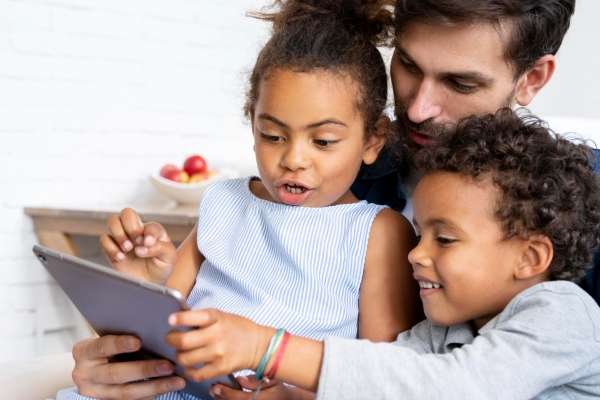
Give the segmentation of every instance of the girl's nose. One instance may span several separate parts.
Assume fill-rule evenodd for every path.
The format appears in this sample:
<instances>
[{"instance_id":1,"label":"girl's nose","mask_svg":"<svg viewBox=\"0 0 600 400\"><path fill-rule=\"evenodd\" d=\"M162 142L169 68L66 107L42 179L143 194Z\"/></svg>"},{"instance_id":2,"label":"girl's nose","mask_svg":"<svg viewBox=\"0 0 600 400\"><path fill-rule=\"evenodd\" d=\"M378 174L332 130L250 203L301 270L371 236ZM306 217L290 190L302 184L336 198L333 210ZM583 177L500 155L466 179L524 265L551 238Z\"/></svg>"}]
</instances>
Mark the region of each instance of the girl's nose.
<instances>
[{"instance_id":1,"label":"girl's nose","mask_svg":"<svg viewBox=\"0 0 600 400\"><path fill-rule=\"evenodd\" d=\"M309 168L310 164L310 156L307 147L301 143L295 142L289 144L287 149L283 155L280 163L282 167L292 171Z\"/></svg>"}]
</instances>

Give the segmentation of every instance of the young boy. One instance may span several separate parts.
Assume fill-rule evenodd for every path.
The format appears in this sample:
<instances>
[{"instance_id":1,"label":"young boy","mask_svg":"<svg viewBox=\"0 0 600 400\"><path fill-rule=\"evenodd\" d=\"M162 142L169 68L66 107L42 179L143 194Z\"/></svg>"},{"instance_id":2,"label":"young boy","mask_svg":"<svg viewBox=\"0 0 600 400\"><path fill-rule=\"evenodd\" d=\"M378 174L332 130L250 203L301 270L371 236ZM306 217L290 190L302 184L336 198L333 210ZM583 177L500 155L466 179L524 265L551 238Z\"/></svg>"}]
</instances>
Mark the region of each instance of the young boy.
<instances>
[{"instance_id":1,"label":"young boy","mask_svg":"<svg viewBox=\"0 0 600 400\"><path fill-rule=\"evenodd\" d=\"M553 136L536 117L520 117L507 108L492 115L462 121L454 134L422 152L416 162L423 175L414 192L414 222L420 234L420 242L409 255L427 319L409 331L400 334L394 344L377 344L362 340L330 338L322 342L293 336L264 355L274 330L216 310L192 311L175 314L170 320L176 325L205 327L201 336L172 332L167 340L179 349L179 360L197 380L243 368L256 368L263 358L270 376L315 391L319 399L405 398L410 399L484 399L495 398L518 399L588 399L600 397L600 308L574 281L581 277L600 241L600 184L592 169L590 148ZM231 398L229 388L220 384L212 388L216 398ZM200 362L206 363L201 369L192 368Z\"/></svg>"}]
</instances>

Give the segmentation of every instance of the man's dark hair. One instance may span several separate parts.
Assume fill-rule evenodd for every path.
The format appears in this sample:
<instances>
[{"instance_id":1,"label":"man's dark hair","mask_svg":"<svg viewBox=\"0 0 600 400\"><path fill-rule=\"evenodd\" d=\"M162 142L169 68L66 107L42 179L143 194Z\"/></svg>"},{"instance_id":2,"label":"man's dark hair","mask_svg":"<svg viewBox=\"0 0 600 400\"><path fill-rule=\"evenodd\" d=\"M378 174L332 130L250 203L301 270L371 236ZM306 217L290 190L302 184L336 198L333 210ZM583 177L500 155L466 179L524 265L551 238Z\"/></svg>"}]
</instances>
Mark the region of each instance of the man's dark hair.
<instances>
[{"instance_id":1,"label":"man's dark hair","mask_svg":"<svg viewBox=\"0 0 600 400\"><path fill-rule=\"evenodd\" d=\"M536 61L541 57L548 54L556 54L569 27L571 18L575 8L575 0L398 0L395 7L395 25L397 34L401 33L406 25L413 22L426 22L440 24L473 23L473 22L510 23L510 37L505 46L505 58L514 66L516 78L533 66Z\"/></svg>"},{"instance_id":2,"label":"man's dark hair","mask_svg":"<svg viewBox=\"0 0 600 400\"><path fill-rule=\"evenodd\" d=\"M364 119L367 135L373 132L376 124L382 114L387 102L387 77L385 65L377 46L381 44L388 44L393 26L393 15L390 0L280 0L273 2L278 11L255 13L251 15L273 23L273 34L259 54L251 76L245 107L246 116L251 117L258 97L261 80L267 79L270 73L278 68L301 72L320 70L347 75L358 83L357 106Z\"/></svg>"},{"instance_id":3,"label":"man's dark hair","mask_svg":"<svg viewBox=\"0 0 600 400\"><path fill-rule=\"evenodd\" d=\"M417 167L428 173L441 170L460 174L477 180L489 177L501 193L495 206L495 215L500 222L507 237L527 237L532 234L543 234L553 242L554 256L550 268L550 279L562 279L578 281L584 274L591 261L593 251L600 245L600 181L593 168L595 158L590 147L582 143L578 144L556 135L549 130L540 119L529 114L518 114L509 109L502 109L495 113L477 117L470 117L459 122L454 133L443 139L436 145L423 149L416 157Z\"/></svg>"}]
</instances>

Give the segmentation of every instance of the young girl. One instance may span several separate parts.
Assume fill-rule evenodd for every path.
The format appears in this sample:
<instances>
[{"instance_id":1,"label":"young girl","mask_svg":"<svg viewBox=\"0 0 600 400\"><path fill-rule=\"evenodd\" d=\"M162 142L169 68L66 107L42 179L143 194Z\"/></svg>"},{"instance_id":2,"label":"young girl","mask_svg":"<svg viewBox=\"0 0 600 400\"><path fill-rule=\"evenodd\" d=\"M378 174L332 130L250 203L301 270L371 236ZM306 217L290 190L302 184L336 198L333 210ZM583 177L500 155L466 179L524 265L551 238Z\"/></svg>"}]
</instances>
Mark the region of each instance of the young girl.
<instances>
[{"instance_id":1,"label":"young girl","mask_svg":"<svg viewBox=\"0 0 600 400\"><path fill-rule=\"evenodd\" d=\"M280 12L260 16L274 22L274 33L259 55L253 71L245 110L252 123L259 177L216 182L206 192L199 207L198 225L177 251L161 226L154 223L142 224L134 210L126 210L109 221L109 233L101 238L102 246L115 268L148 280L166 284L179 290L192 308L214 308L246 317L258 323L285 327L290 332L320 340L330 336L389 341L416 323L419 316L415 284L406 257L415 239L408 222L393 210L358 200L349 189L363 163L373 163L384 144L388 123L382 115L387 99L386 67L375 45L385 38L390 16L382 1L298 1L280 2ZM85 373L86 359L77 360L74 376L81 395L100 396L92 373ZM282 398L294 390L281 385L264 390L264 394Z\"/></svg>"},{"instance_id":2,"label":"young girl","mask_svg":"<svg viewBox=\"0 0 600 400\"><path fill-rule=\"evenodd\" d=\"M395 343L376 343L331 337L322 342L289 335L216 310L201 310L176 313L168 320L175 326L201 327L194 334L171 332L167 341L178 349L178 361L198 381L237 368L262 368L256 375L274 377L318 392L318 399L533 399L600 399L600 310L594 300L577 285L600 242L600 182L591 165L595 158L589 148L554 136L535 118L520 119L509 108L494 114L461 122L455 135L443 143L423 150L417 157L417 165L424 175L413 192L414 222L420 234L420 242L409 254L427 319L399 336ZM219 385L211 389L217 399L235 399L229 388ZM240 341L249 345L241 350L235 346ZM194 368L197 362L205 363L202 368Z\"/></svg>"}]
</instances>

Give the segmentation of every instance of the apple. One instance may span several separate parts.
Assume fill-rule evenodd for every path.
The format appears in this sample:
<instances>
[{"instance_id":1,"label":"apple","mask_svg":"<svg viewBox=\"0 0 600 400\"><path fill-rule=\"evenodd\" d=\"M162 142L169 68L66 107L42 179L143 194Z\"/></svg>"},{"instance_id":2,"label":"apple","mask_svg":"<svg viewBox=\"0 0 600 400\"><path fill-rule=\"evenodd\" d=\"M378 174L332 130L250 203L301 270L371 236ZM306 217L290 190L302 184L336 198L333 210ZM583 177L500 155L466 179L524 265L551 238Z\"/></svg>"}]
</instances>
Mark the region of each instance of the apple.
<instances>
[{"instance_id":1,"label":"apple","mask_svg":"<svg viewBox=\"0 0 600 400\"><path fill-rule=\"evenodd\" d=\"M217 174L215 173L217 172L210 170L206 170L205 172L199 173L194 174L190 176L189 183L194 183L203 181L208 179Z\"/></svg>"},{"instance_id":2,"label":"apple","mask_svg":"<svg viewBox=\"0 0 600 400\"><path fill-rule=\"evenodd\" d=\"M159 173L161 177L163 177L167 178L167 175L173 173L170 171L180 171L179 167L173 164L166 164L161 168Z\"/></svg>"},{"instance_id":3,"label":"apple","mask_svg":"<svg viewBox=\"0 0 600 400\"><path fill-rule=\"evenodd\" d=\"M202 156L198 155L192 155L186 159L183 166L183 170L190 176L201 173L205 172L207 169L207 164L205 160Z\"/></svg>"},{"instance_id":4,"label":"apple","mask_svg":"<svg viewBox=\"0 0 600 400\"><path fill-rule=\"evenodd\" d=\"M181 183L185 183L189 181L189 176L185 171L181 170L178 168L174 169L170 169L166 171L165 175L160 175L167 179L177 182Z\"/></svg>"}]
</instances>

